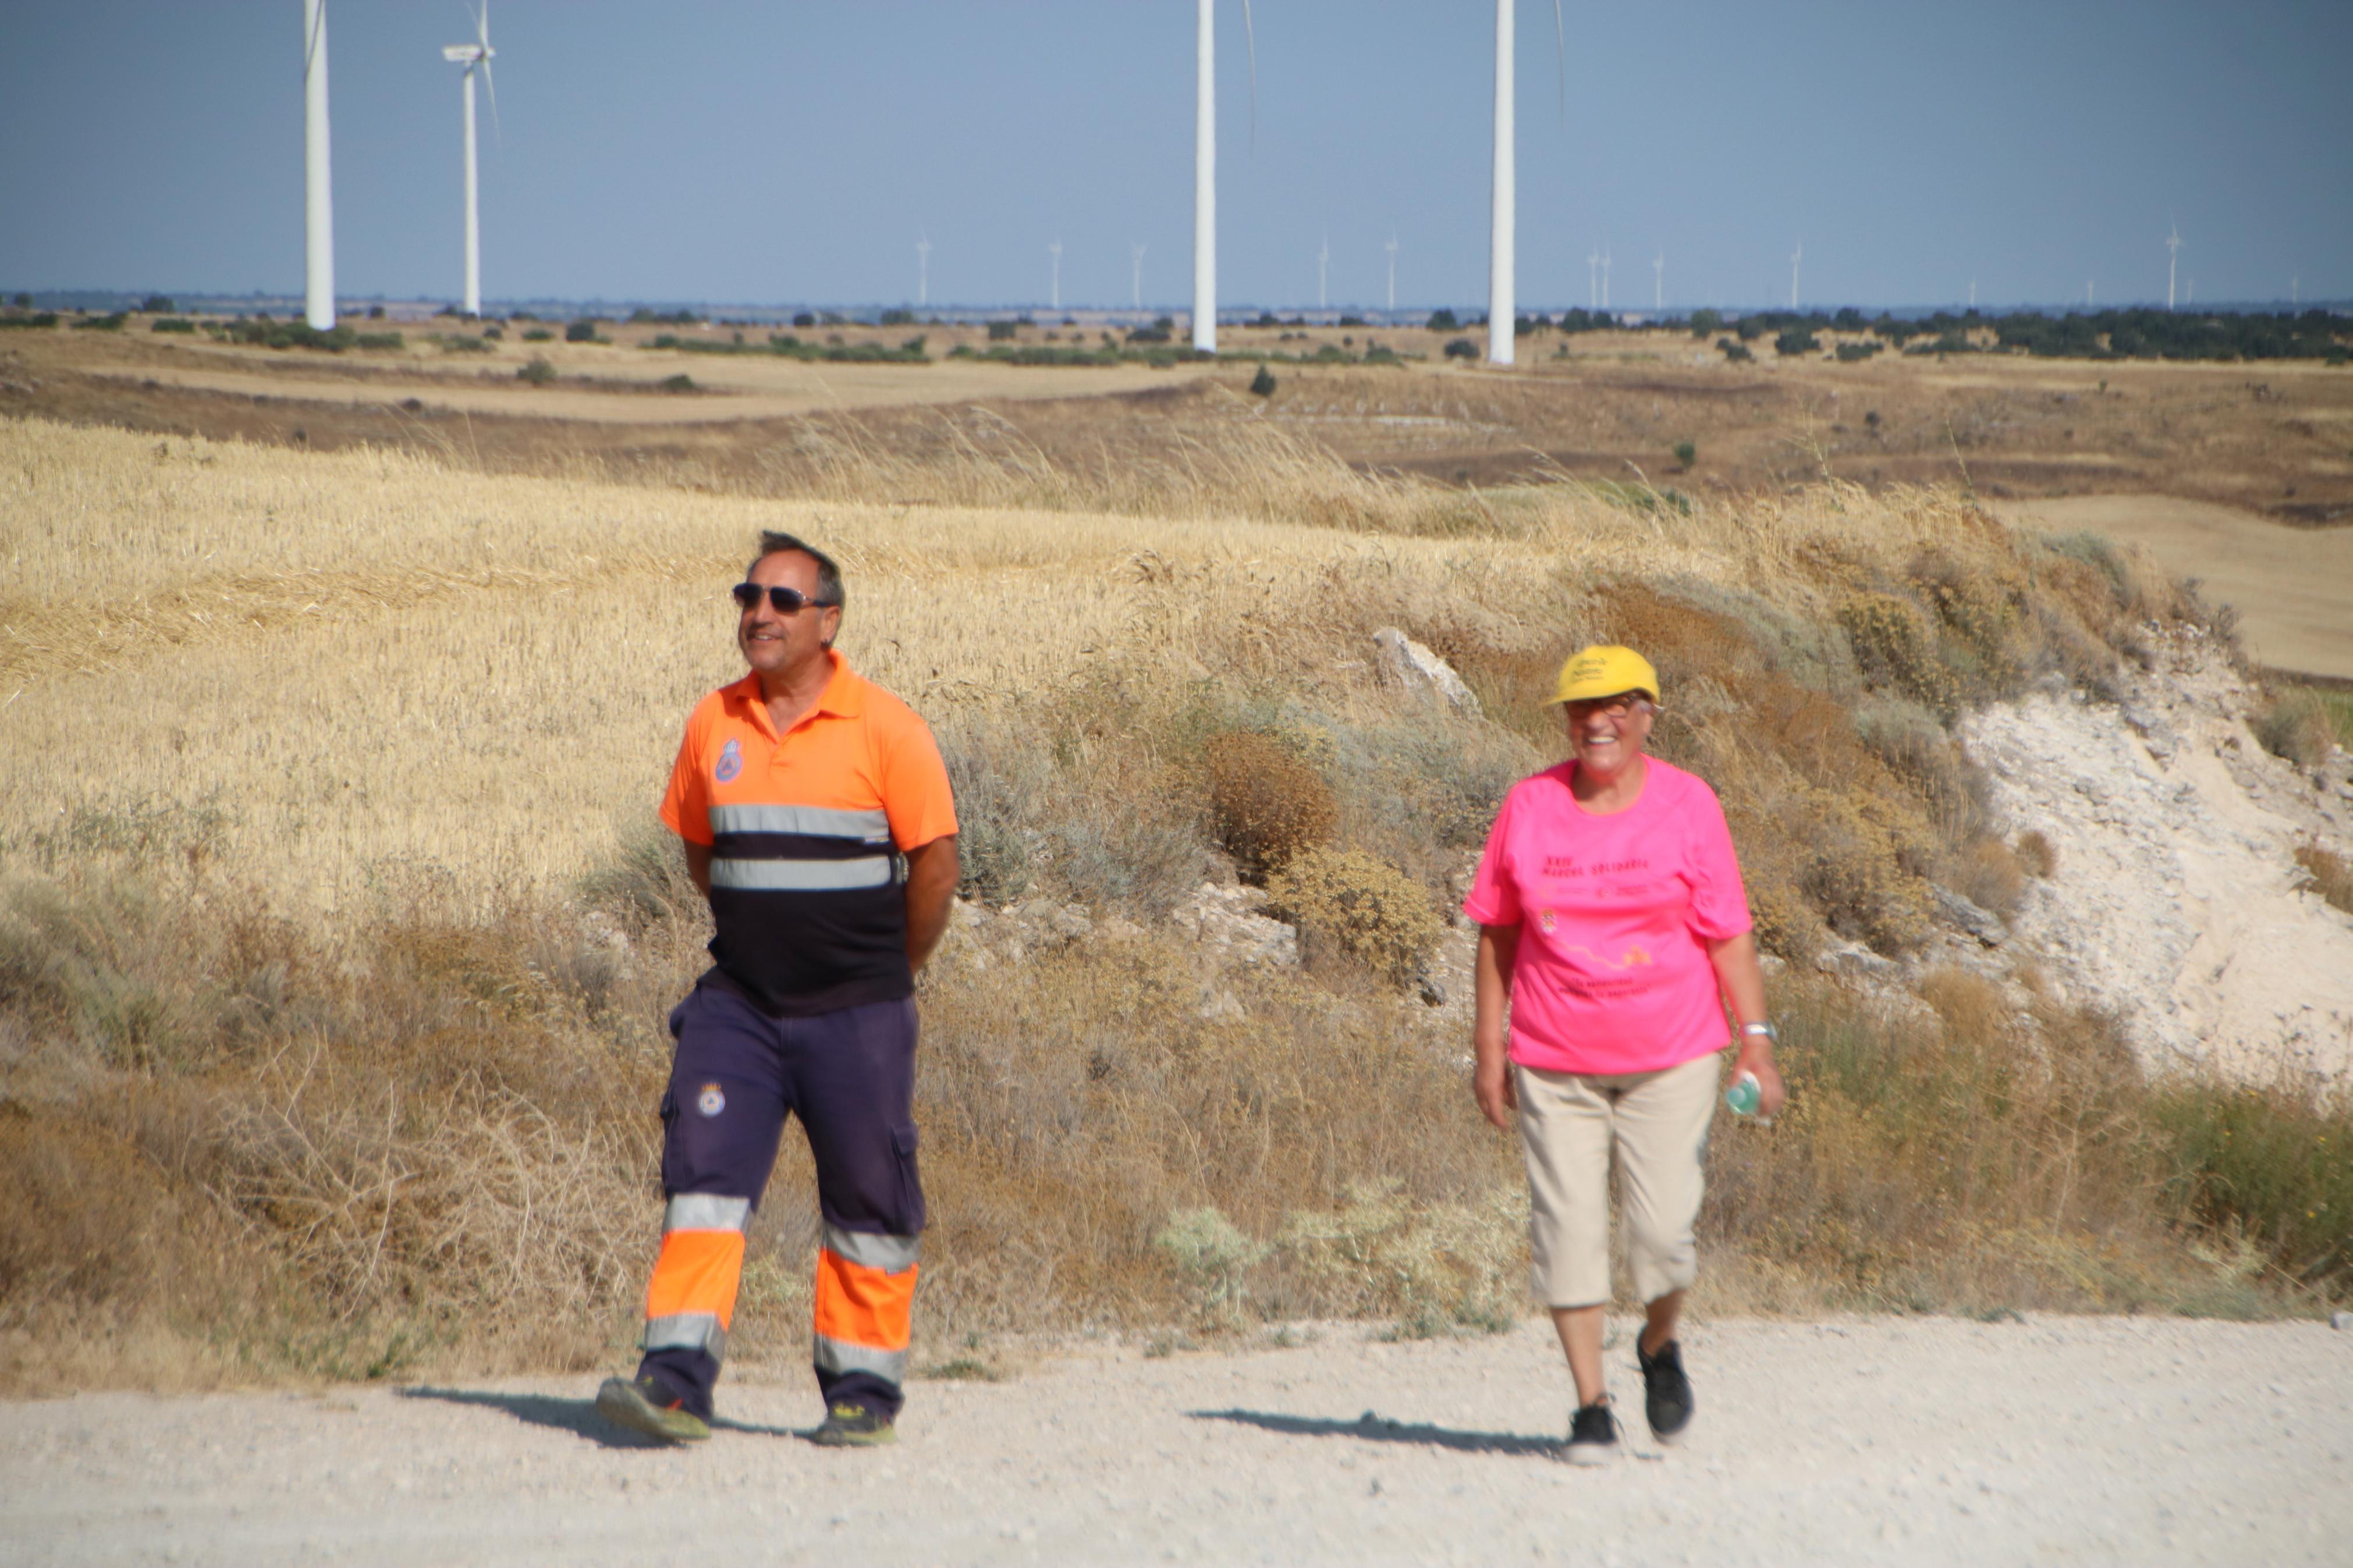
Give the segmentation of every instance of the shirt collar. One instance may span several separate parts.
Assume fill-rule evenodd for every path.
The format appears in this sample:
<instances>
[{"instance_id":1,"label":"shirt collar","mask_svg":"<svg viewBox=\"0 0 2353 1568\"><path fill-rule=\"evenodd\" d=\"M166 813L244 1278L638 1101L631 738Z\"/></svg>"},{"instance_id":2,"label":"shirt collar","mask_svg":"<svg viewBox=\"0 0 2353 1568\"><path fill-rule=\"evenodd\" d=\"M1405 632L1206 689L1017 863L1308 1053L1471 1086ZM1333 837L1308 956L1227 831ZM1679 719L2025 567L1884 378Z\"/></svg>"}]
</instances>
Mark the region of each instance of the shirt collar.
<instances>
[{"instance_id":1,"label":"shirt collar","mask_svg":"<svg viewBox=\"0 0 2353 1568\"><path fill-rule=\"evenodd\" d=\"M826 650L832 670L811 713L855 719L863 713L865 683L838 649ZM764 729L770 729L765 693L757 672L748 670L744 677L724 689L754 717L754 721Z\"/></svg>"}]
</instances>

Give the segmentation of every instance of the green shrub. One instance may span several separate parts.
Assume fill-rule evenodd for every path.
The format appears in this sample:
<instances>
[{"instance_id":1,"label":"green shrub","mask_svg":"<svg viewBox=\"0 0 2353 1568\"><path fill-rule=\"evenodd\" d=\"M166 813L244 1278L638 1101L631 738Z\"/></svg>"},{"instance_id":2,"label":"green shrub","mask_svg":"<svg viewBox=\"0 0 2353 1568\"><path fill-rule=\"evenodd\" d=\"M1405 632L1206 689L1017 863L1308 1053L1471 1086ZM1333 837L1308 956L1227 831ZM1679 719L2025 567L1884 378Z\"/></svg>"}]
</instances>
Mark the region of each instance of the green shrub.
<instances>
[{"instance_id":1,"label":"green shrub","mask_svg":"<svg viewBox=\"0 0 2353 1568\"><path fill-rule=\"evenodd\" d=\"M1269 1248L1247 1237L1215 1205L1176 1210L1153 1238L1153 1246L1175 1265L1198 1327L1214 1332L1239 1328L1245 1320L1248 1271L1266 1257Z\"/></svg>"},{"instance_id":2,"label":"green shrub","mask_svg":"<svg viewBox=\"0 0 2353 1568\"><path fill-rule=\"evenodd\" d=\"M1476 359L1480 353L1477 345L1469 338L1456 338L1450 341L1444 345L1443 353L1446 358Z\"/></svg>"},{"instance_id":3,"label":"green shrub","mask_svg":"<svg viewBox=\"0 0 2353 1568\"><path fill-rule=\"evenodd\" d=\"M555 368L549 361L541 357L534 357L516 371L517 377L534 385L544 385L554 381L557 374Z\"/></svg>"},{"instance_id":4,"label":"green shrub","mask_svg":"<svg viewBox=\"0 0 2353 1568\"><path fill-rule=\"evenodd\" d=\"M1839 605L1834 615L1866 679L1920 702L1943 718L1950 718L1958 701L1957 683L1941 656L1935 632L1919 608L1908 600L1879 592L1853 595Z\"/></svg>"},{"instance_id":5,"label":"green shrub","mask_svg":"<svg viewBox=\"0 0 2353 1568\"><path fill-rule=\"evenodd\" d=\"M987 323L987 333L989 342L1008 342L1017 339L1019 322L1010 320L993 320ZM796 325L804 324L797 317Z\"/></svg>"},{"instance_id":6,"label":"green shrub","mask_svg":"<svg viewBox=\"0 0 2353 1568\"><path fill-rule=\"evenodd\" d=\"M55 328L60 319L56 312L47 311L26 315L0 316L0 329L16 329L44 330Z\"/></svg>"},{"instance_id":7,"label":"green shrub","mask_svg":"<svg viewBox=\"0 0 2353 1568\"><path fill-rule=\"evenodd\" d=\"M691 393L697 390L696 384L688 374L681 373L664 378L659 384L661 390L672 393Z\"/></svg>"},{"instance_id":8,"label":"green shrub","mask_svg":"<svg viewBox=\"0 0 2353 1568\"><path fill-rule=\"evenodd\" d=\"M553 342L555 334L549 329L537 327L525 330L522 335L523 342L534 343Z\"/></svg>"},{"instance_id":9,"label":"green shrub","mask_svg":"<svg viewBox=\"0 0 2353 1568\"><path fill-rule=\"evenodd\" d=\"M1298 926L1310 951L1324 942L1393 984L1403 985L1419 977L1444 927L1427 890L1394 866L1360 851L1309 847L1288 858L1268 879L1269 909L1277 916Z\"/></svg>"},{"instance_id":10,"label":"green shrub","mask_svg":"<svg viewBox=\"0 0 2353 1568\"><path fill-rule=\"evenodd\" d=\"M1692 336L1700 339L1705 339L1721 331L1724 324L1721 313L1714 309L1703 309L1694 312L1689 319L1688 325Z\"/></svg>"},{"instance_id":11,"label":"green shrub","mask_svg":"<svg viewBox=\"0 0 2353 1568\"><path fill-rule=\"evenodd\" d=\"M1855 363L1867 360L1881 351L1883 344L1875 341L1843 342L1837 344L1834 352L1836 360L1840 363Z\"/></svg>"},{"instance_id":12,"label":"green shrub","mask_svg":"<svg viewBox=\"0 0 2353 1568\"><path fill-rule=\"evenodd\" d=\"M1746 345L1731 338L1725 338L1718 341L1717 346L1729 363L1743 363L1753 362L1754 354Z\"/></svg>"},{"instance_id":13,"label":"green shrub","mask_svg":"<svg viewBox=\"0 0 2353 1568\"><path fill-rule=\"evenodd\" d=\"M1784 329L1776 336L1775 346L1778 353L1787 357L1817 352L1820 346L1812 328L1802 323Z\"/></svg>"},{"instance_id":14,"label":"green shrub","mask_svg":"<svg viewBox=\"0 0 2353 1568\"><path fill-rule=\"evenodd\" d=\"M1461 324L1455 313L1450 309L1440 309L1432 313L1426 324L1428 330L1434 331L1454 331L1459 330Z\"/></svg>"},{"instance_id":15,"label":"green shrub","mask_svg":"<svg viewBox=\"0 0 2353 1568\"><path fill-rule=\"evenodd\" d=\"M566 342L576 343L596 342L598 336L596 325L592 320L579 319L572 321L566 325L564 335Z\"/></svg>"},{"instance_id":16,"label":"green shrub","mask_svg":"<svg viewBox=\"0 0 2353 1568\"><path fill-rule=\"evenodd\" d=\"M1694 465L1696 455L1695 443L1686 440L1676 443L1671 450L1679 468L1687 470Z\"/></svg>"},{"instance_id":17,"label":"green shrub","mask_svg":"<svg viewBox=\"0 0 2353 1568\"><path fill-rule=\"evenodd\" d=\"M156 332L193 334L196 329L194 321L185 318L167 316L156 320L152 325L151 331Z\"/></svg>"},{"instance_id":18,"label":"green shrub","mask_svg":"<svg viewBox=\"0 0 2353 1568\"><path fill-rule=\"evenodd\" d=\"M404 333L396 331L354 333L352 345L362 350L396 351L405 348Z\"/></svg>"},{"instance_id":19,"label":"green shrub","mask_svg":"<svg viewBox=\"0 0 2353 1568\"><path fill-rule=\"evenodd\" d=\"M1262 363L1249 385L1250 392L1262 398L1271 396L1276 389L1277 382L1271 370Z\"/></svg>"},{"instance_id":20,"label":"green shrub","mask_svg":"<svg viewBox=\"0 0 2353 1568\"><path fill-rule=\"evenodd\" d=\"M141 314L171 315L176 312L175 301L170 297L158 294L151 294L143 299L138 309Z\"/></svg>"},{"instance_id":21,"label":"green shrub","mask_svg":"<svg viewBox=\"0 0 2353 1568\"><path fill-rule=\"evenodd\" d=\"M884 327L903 326L916 323L916 316L911 309L894 308L883 310L880 315L878 324Z\"/></svg>"},{"instance_id":22,"label":"green shrub","mask_svg":"<svg viewBox=\"0 0 2353 1568\"><path fill-rule=\"evenodd\" d=\"M127 313L119 311L103 316L86 317L72 323L73 330L117 331L122 328L128 320Z\"/></svg>"},{"instance_id":23,"label":"green shrub","mask_svg":"<svg viewBox=\"0 0 2353 1568\"><path fill-rule=\"evenodd\" d=\"M2353 1285L2353 1110L2340 1089L2332 1098L2315 1089L2227 1087L2189 1080L2162 1089L2156 1095L2155 1121L2169 1138L2170 1189L2189 1215L2207 1225L2237 1231L2261 1246L2284 1272L2299 1282L2342 1298Z\"/></svg>"}]
</instances>

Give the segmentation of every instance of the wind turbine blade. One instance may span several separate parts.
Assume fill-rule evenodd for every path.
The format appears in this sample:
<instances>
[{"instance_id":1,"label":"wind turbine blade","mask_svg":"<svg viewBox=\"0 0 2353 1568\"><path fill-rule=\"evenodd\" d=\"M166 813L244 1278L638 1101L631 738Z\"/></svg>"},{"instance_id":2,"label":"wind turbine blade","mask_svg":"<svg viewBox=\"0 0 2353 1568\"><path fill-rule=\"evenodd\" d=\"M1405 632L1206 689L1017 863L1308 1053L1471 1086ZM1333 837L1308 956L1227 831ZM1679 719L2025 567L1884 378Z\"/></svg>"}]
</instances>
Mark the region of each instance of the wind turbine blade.
<instances>
[{"instance_id":1,"label":"wind turbine blade","mask_svg":"<svg viewBox=\"0 0 2353 1568\"><path fill-rule=\"evenodd\" d=\"M483 0L477 14L479 43L487 55L490 48L487 33L487 13L488 0Z\"/></svg>"},{"instance_id":2,"label":"wind turbine blade","mask_svg":"<svg viewBox=\"0 0 2353 1568\"><path fill-rule=\"evenodd\" d=\"M492 71L487 54L480 63L493 120L494 140L502 150L502 132L500 125Z\"/></svg>"},{"instance_id":3,"label":"wind turbine blade","mask_svg":"<svg viewBox=\"0 0 2353 1568\"><path fill-rule=\"evenodd\" d=\"M325 29L326 8L323 0L317 12L315 23L306 39L305 63L304 67L306 80L315 63L322 37Z\"/></svg>"},{"instance_id":4,"label":"wind turbine blade","mask_svg":"<svg viewBox=\"0 0 2353 1568\"><path fill-rule=\"evenodd\" d=\"M1250 0L1243 0L1250 82L1250 147L1254 152L1255 137L1256 86L1254 25Z\"/></svg>"},{"instance_id":5,"label":"wind turbine blade","mask_svg":"<svg viewBox=\"0 0 2353 1568\"><path fill-rule=\"evenodd\" d=\"M1560 116L1563 129L1566 130L1567 86L1565 40L1565 24L1563 19L1561 0L1555 0L1556 47L1558 76Z\"/></svg>"}]
</instances>

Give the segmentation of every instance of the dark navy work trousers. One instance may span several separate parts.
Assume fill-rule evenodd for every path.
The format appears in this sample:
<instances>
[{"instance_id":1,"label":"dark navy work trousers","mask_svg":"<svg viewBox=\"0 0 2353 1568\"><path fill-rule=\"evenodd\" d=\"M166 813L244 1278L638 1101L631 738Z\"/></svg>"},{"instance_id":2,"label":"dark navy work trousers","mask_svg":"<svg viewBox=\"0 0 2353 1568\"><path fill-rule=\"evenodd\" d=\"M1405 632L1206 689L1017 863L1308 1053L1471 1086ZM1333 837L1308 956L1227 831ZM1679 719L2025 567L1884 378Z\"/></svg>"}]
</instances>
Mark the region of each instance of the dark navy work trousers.
<instances>
[{"instance_id":1,"label":"dark navy work trousers","mask_svg":"<svg viewBox=\"0 0 2353 1568\"><path fill-rule=\"evenodd\" d=\"M714 974L705 976L669 1018L676 1047L670 1082L659 1109L666 1128L660 1175L669 1199L698 1195L747 1200L755 1208L773 1171L786 1118L799 1116L813 1155L828 1250L820 1255L820 1328L826 1309L823 1265L836 1251L862 1256L872 1247L899 1247L908 1260L925 1218L912 1108L918 1016L913 999L868 1004L807 1017L771 1017ZM820 1334L817 1375L828 1406L849 1402L894 1418L902 1402L899 1376L880 1375L873 1365L895 1371L892 1358L864 1357L871 1365L827 1365L826 1342ZM709 1416L722 1344L649 1348L639 1369L667 1384L691 1410Z\"/></svg>"}]
</instances>

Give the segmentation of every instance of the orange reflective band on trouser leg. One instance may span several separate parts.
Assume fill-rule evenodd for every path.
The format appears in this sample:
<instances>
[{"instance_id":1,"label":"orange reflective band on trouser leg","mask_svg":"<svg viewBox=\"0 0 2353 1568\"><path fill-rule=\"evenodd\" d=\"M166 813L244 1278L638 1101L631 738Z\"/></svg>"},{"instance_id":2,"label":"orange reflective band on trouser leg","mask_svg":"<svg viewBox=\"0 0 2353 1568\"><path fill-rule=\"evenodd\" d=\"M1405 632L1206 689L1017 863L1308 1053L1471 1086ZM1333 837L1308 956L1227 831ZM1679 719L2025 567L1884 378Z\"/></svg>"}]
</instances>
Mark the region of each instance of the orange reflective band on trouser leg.
<instances>
[{"instance_id":1,"label":"orange reflective band on trouser leg","mask_svg":"<svg viewBox=\"0 0 2353 1568\"><path fill-rule=\"evenodd\" d=\"M919 1272L916 1238L849 1232L828 1226L818 1255L814 1305L814 1361L821 1371L838 1373L867 1371L894 1383L902 1381L911 1339L912 1304Z\"/></svg>"},{"instance_id":2,"label":"orange reflective band on trouser leg","mask_svg":"<svg viewBox=\"0 0 2353 1568\"><path fill-rule=\"evenodd\" d=\"M749 1208L748 1200L683 1195L671 1199L659 1254L648 1289L643 1349L702 1348L715 1359L721 1356L739 1288L744 1247L742 1226Z\"/></svg>"}]
</instances>

